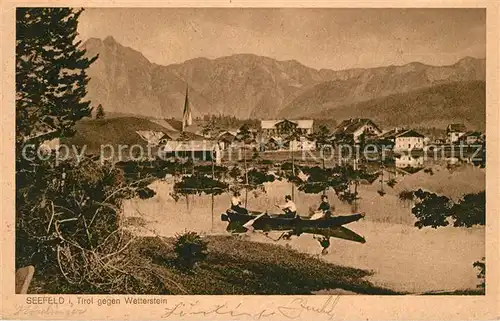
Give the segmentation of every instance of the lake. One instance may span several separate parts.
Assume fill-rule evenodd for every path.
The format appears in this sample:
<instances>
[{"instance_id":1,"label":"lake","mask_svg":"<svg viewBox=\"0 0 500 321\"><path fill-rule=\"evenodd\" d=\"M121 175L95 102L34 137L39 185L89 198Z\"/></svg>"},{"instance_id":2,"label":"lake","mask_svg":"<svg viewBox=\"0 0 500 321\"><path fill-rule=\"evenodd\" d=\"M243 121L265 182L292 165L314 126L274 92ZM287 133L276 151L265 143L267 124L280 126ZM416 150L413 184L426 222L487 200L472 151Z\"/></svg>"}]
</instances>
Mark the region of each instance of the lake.
<instances>
[{"instance_id":1,"label":"lake","mask_svg":"<svg viewBox=\"0 0 500 321\"><path fill-rule=\"evenodd\" d=\"M366 218L361 221L349 224L349 228L365 237L367 242L362 244L332 238L329 253L320 257L332 263L370 270L375 273L366 280L391 289L416 293L427 291L452 290L474 288L478 283L472 264L483 257L485 252L485 227L463 228L448 227L436 229L426 228L420 230L412 225L415 220L411 212L411 204L402 203L397 196L397 191L386 187L387 194L382 197L377 193L380 183L359 186L360 198L357 211L366 212ZM173 236L188 230L206 234L225 234L227 223L220 220L220 215L229 207L231 195L227 194L212 197L208 195L191 195L175 201L170 194L173 190L173 182L163 181L156 181L150 187L158 193L153 198L144 200L137 199L127 200L124 205L124 217L135 217L144 226L135 230L145 235ZM248 192L248 208L254 210L276 212L275 202L283 202L283 195L292 193L292 185L286 182L266 183L266 193ZM321 248L311 235L303 235L290 241L278 241L280 245L290 244L292 248L312 254L320 254ZM316 208L321 200L319 195L299 193L295 190L295 200L300 214L309 212L309 208ZM336 208L334 213L338 215L352 213L352 206L339 202L333 191L327 193L331 202ZM249 239L259 242L274 242L260 233L249 233ZM243 191L242 200L246 199Z\"/></svg>"}]
</instances>

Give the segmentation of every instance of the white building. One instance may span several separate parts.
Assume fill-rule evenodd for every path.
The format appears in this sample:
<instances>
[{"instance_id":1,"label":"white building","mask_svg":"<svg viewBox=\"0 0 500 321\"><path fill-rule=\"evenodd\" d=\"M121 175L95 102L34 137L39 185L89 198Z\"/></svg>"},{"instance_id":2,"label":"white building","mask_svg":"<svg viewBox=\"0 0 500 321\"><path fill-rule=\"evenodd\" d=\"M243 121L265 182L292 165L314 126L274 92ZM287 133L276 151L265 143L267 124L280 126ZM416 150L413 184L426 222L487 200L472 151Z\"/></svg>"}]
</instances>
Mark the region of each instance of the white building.
<instances>
[{"instance_id":1,"label":"white building","mask_svg":"<svg viewBox=\"0 0 500 321\"><path fill-rule=\"evenodd\" d=\"M292 129L296 131L302 135L309 135L313 133L313 128L314 120L289 120L285 119L283 120L262 120L261 125L262 133L264 137L280 136L284 135L288 135Z\"/></svg>"},{"instance_id":2,"label":"white building","mask_svg":"<svg viewBox=\"0 0 500 321\"><path fill-rule=\"evenodd\" d=\"M454 143L458 141L460 137L464 135L467 131L465 125L461 124L451 124L447 126L447 130L448 142L450 143Z\"/></svg>"},{"instance_id":3,"label":"white building","mask_svg":"<svg viewBox=\"0 0 500 321\"><path fill-rule=\"evenodd\" d=\"M424 163L424 157L422 156L413 156L410 154L405 154L395 158L395 166L398 168L402 168L411 167L416 168L423 167Z\"/></svg>"},{"instance_id":4,"label":"white building","mask_svg":"<svg viewBox=\"0 0 500 321\"><path fill-rule=\"evenodd\" d=\"M395 136L394 145L394 151L403 151L420 150L424 150L424 140L425 136L413 130L407 130L407 131L400 133Z\"/></svg>"},{"instance_id":5,"label":"white building","mask_svg":"<svg viewBox=\"0 0 500 321\"><path fill-rule=\"evenodd\" d=\"M355 143L359 143L362 134L364 133L367 137L380 135L382 132L378 126L374 122L369 119L364 119L357 118L345 120L337 126L333 134L335 137L346 136L351 137Z\"/></svg>"},{"instance_id":6,"label":"white building","mask_svg":"<svg viewBox=\"0 0 500 321\"><path fill-rule=\"evenodd\" d=\"M402 133L408 130L409 129L395 127L397 128L394 128L384 132L378 136L378 139L382 141L386 141L390 142L395 143L395 139L397 135Z\"/></svg>"},{"instance_id":7,"label":"white building","mask_svg":"<svg viewBox=\"0 0 500 321\"><path fill-rule=\"evenodd\" d=\"M136 131L136 132L142 139L146 141L148 145L153 146L158 146L162 140L164 138L168 138L166 134L162 132L153 131L149 130L144 130L146 131Z\"/></svg>"}]
</instances>

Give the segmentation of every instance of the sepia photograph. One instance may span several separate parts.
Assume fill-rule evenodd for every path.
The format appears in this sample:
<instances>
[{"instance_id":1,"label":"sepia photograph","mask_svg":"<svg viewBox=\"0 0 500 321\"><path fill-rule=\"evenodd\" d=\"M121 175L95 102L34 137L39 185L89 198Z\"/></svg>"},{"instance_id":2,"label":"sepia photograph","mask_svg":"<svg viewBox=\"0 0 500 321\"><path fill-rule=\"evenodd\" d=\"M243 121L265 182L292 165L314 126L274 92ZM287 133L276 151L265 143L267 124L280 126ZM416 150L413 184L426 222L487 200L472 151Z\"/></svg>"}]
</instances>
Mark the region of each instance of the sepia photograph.
<instances>
[{"instance_id":1,"label":"sepia photograph","mask_svg":"<svg viewBox=\"0 0 500 321\"><path fill-rule=\"evenodd\" d=\"M347 295L425 295L486 296L486 156L487 48L486 8L230 8L16 7L15 12L15 222L15 294L154 295L159 305L173 295L328 295L332 298ZM97 297L79 296L76 305L97 304ZM280 308L276 316L293 318ZM130 296L127 300L151 300ZM326 303L333 310L336 301Z\"/></svg>"}]
</instances>

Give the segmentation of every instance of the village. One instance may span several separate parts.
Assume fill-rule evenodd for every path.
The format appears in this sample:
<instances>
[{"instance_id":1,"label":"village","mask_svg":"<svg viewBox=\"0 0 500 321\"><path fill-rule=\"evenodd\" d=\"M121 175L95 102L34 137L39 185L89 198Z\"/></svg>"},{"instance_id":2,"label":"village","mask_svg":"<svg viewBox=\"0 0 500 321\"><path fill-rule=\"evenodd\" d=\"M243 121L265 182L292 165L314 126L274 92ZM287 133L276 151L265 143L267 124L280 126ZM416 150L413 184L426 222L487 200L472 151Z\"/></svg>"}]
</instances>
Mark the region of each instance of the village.
<instances>
[{"instance_id":1,"label":"village","mask_svg":"<svg viewBox=\"0 0 500 321\"><path fill-rule=\"evenodd\" d=\"M212 121L198 120L198 124L192 125L192 120L186 120L180 132L166 131L136 131L139 136L150 146L157 148L167 155L180 155L202 161L211 160L212 151L217 164L234 160L241 160L241 150L246 149L265 160L282 161L290 157L290 153L297 154L297 162L313 163L325 159L334 165L360 157L373 161L391 161L396 168L421 168L435 161L443 161L449 164L468 163L484 166L485 134L478 131L471 131L462 124L449 124L441 137L428 137L413 128L382 128L370 119L352 118L341 122L331 130L324 124L315 129L315 121L311 119L291 120L287 119L271 120L261 120L254 128L244 124L238 128L221 128ZM168 124L168 120L156 121L161 125Z\"/></svg>"}]
</instances>

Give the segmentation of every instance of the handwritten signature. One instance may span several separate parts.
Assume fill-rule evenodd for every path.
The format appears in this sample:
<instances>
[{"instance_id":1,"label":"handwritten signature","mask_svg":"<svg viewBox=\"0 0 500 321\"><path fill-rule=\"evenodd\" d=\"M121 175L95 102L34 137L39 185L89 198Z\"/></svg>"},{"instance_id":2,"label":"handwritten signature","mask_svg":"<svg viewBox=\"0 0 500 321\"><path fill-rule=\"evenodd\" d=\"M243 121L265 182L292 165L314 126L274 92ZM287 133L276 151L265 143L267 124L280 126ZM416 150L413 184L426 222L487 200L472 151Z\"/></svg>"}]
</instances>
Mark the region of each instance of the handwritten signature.
<instances>
[{"instance_id":1,"label":"handwritten signature","mask_svg":"<svg viewBox=\"0 0 500 321\"><path fill-rule=\"evenodd\" d=\"M63 307L56 305L41 306L31 305L18 305L13 315L16 316L37 316L41 315L48 316L61 316L68 317L85 314L87 310L82 308L75 308Z\"/></svg>"},{"instance_id":2,"label":"handwritten signature","mask_svg":"<svg viewBox=\"0 0 500 321\"><path fill-rule=\"evenodd\" d=\"M201 309L199 301L189 302L191 303L179 302L174 305L166 307L164 313L161 317L164 319L175 317L192 316L199 315L204 317L216 315L228 315L235 318L240 317L249 317L255 320L261 320L273 316L281 316L290 319L296 319L302 316L303 312L308 313L322 314L327 315L331 321L334 316L334 311L340 299L340 296L329 296L326 301L318 305L314 305L308 304L308 298L294 298L288 305L281 305L274 308L269 308L252 311L250 307L246 306L242 303L232 306L226 302L214 305L207 309Z\"/></svg>"}]
</instances>

